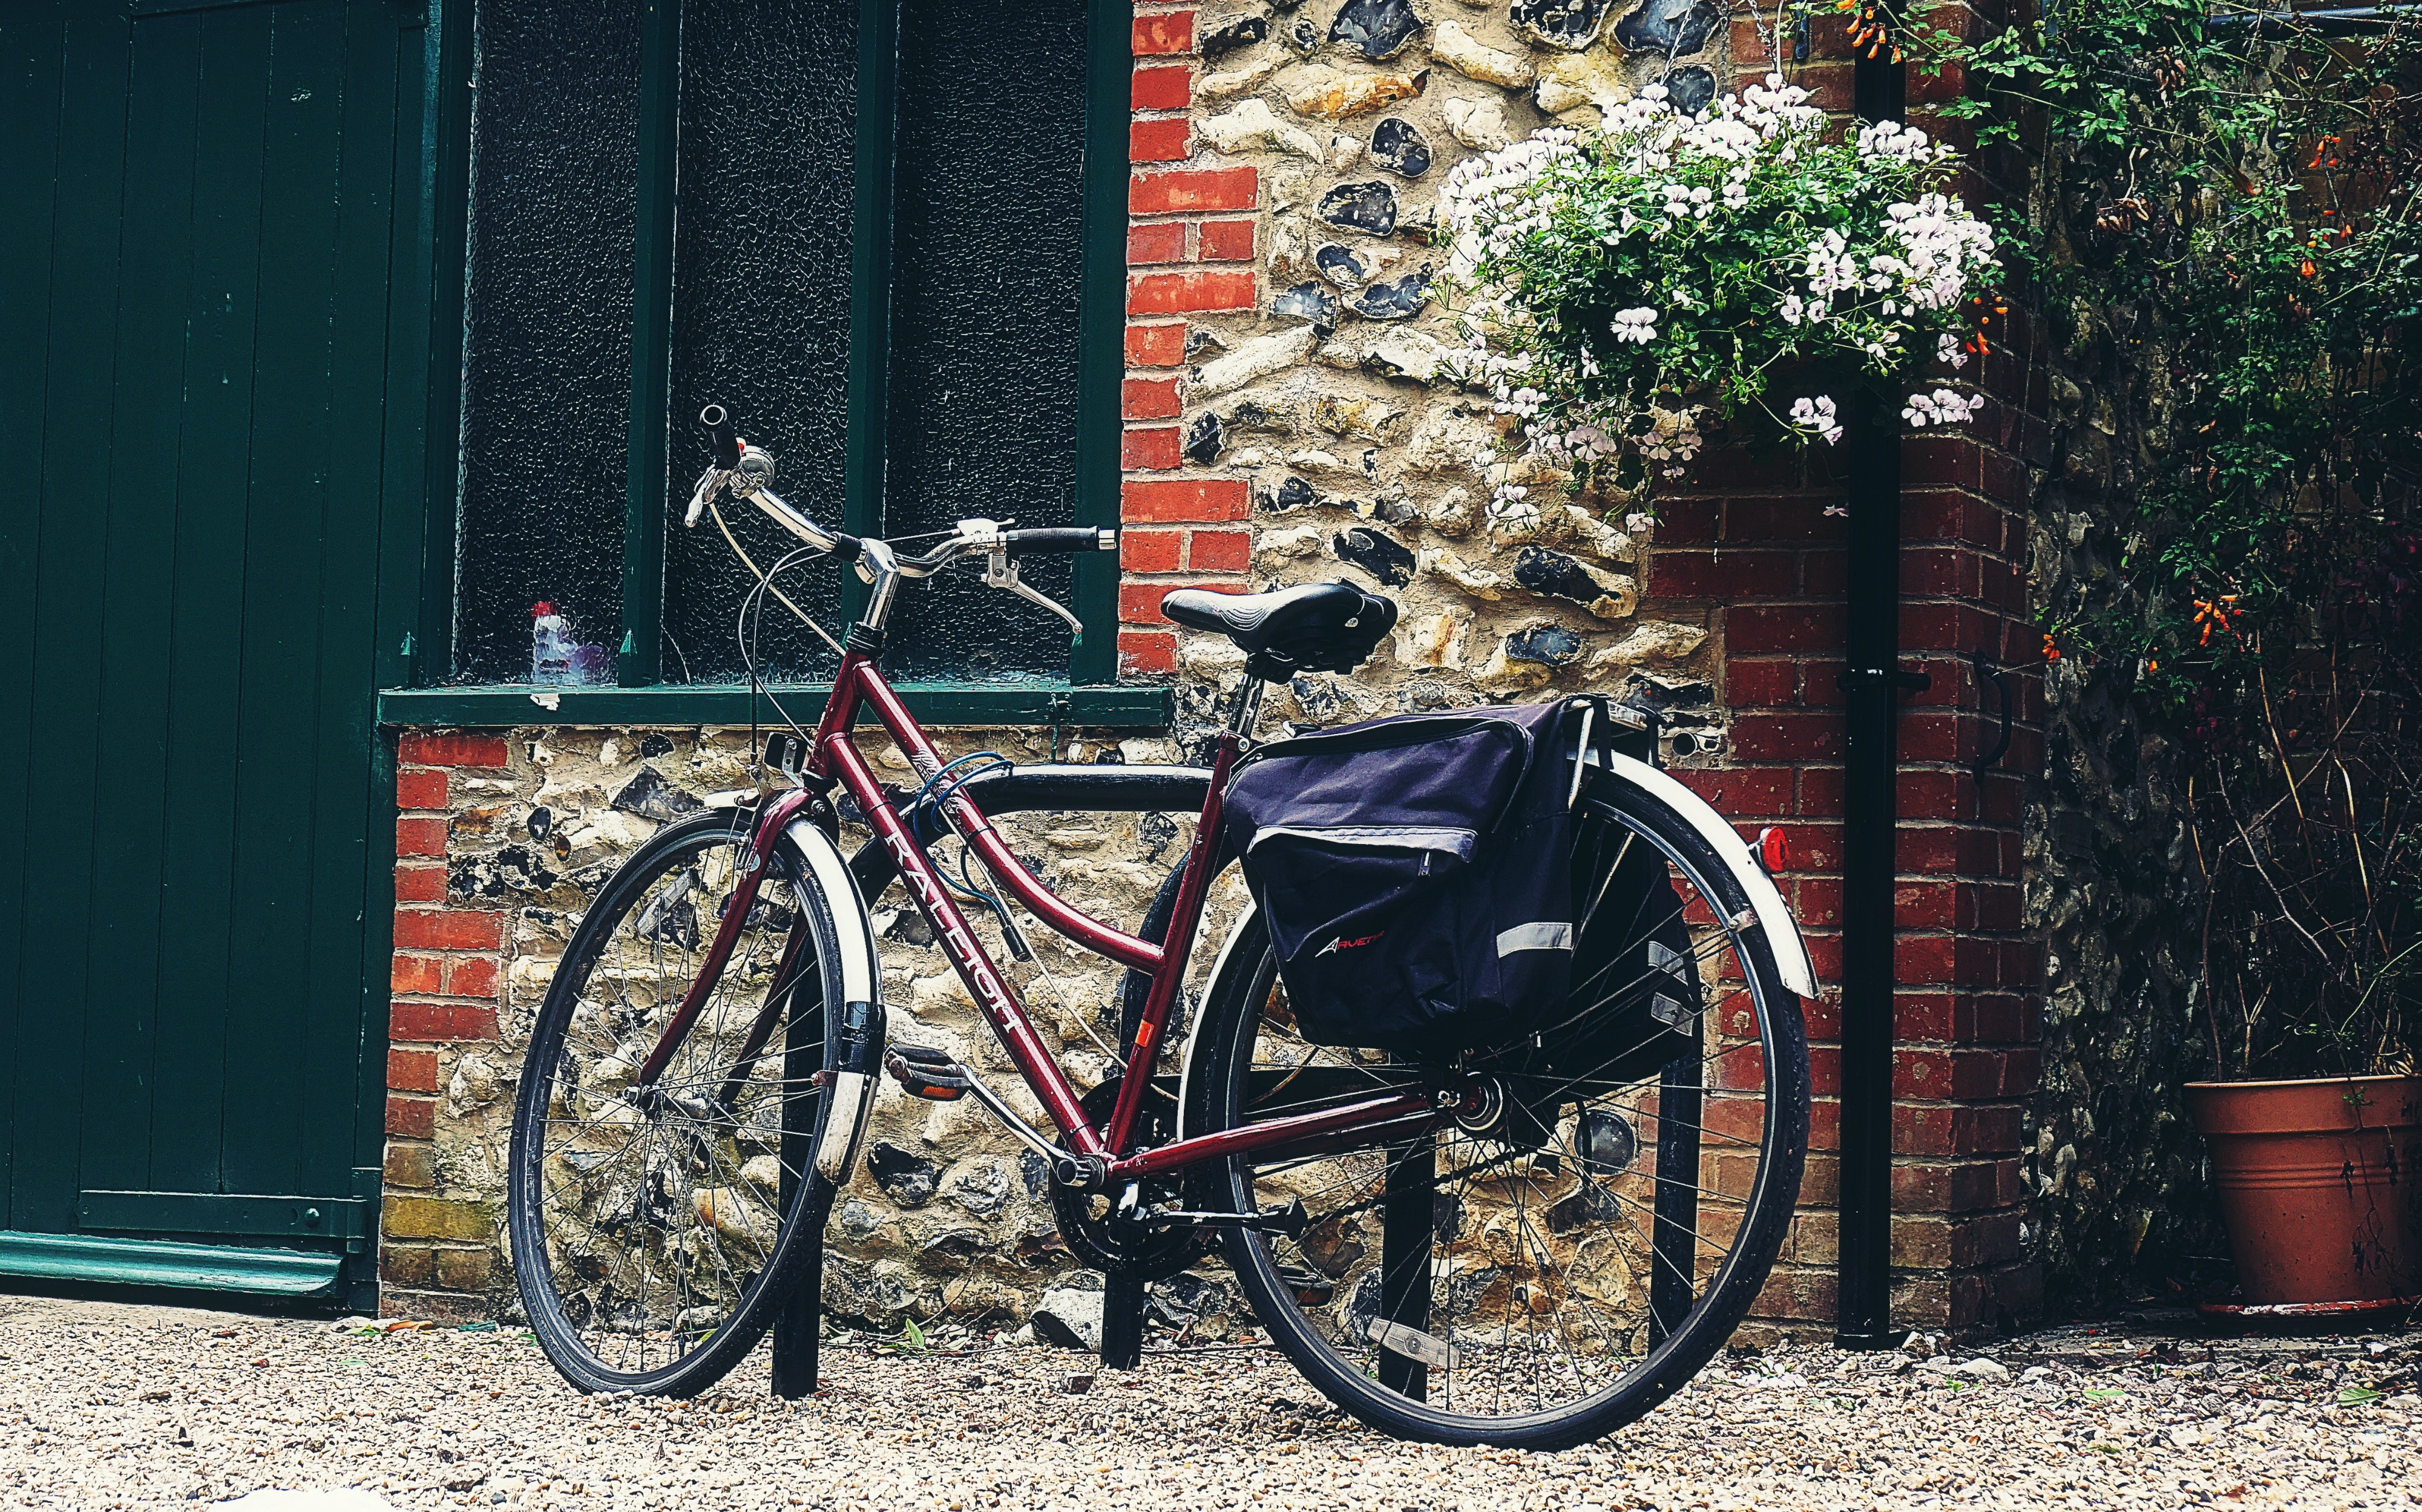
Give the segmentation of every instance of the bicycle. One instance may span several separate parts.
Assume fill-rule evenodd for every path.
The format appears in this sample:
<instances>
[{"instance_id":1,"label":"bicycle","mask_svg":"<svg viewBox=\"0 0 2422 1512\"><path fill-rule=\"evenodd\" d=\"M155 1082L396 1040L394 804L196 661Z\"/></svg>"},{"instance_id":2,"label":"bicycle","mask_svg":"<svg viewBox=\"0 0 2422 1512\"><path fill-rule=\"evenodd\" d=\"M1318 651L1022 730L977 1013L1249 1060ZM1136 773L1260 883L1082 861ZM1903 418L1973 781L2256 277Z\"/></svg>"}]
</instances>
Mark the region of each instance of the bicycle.
<instances>
[{"instance_id":1,"label":"bicycle","mask_svg":"<svg viewBox=\"0 0 2422 1512\"><path fill-rule=\"evenodd\" d=\"M1268 1337L1318 1390L1360 1420L1400 1437L1548 1449L1601 1437L1676 1392L1743 1321L1769 1275L1795 1204L1807 1137L1809 1066L1799 1000L1815 992L1808 957L1759 850L1654 761L1653 722L1612 709L1622 738L1575 747L1575 964L1567 1023L1590 1031L1652 1015L1659 1064L1592 1039L1589 1066L1536 1037L1434 1062L1308 1041L1297 1031L1265 929L1248 905L1204 971L1191 1024L1175 1021L1212 879L1223 866L1222 794L1251 742L1265 682L1294 665L1359 663L1393 621L1393 605L1343 583L1238 596L1180 590L1163 600L1171 620L1229 635L1252 659L1203 768L945 762L876 665L900 585L982 555L987 581L1075 617L1018 581L1022 556L1116 549L1115 529L1020 529L967 519L922 553L826 529L772 491L772 461L709 408L715 457L693 495L691 519L727 495L752 503L803 542L750 591L758 606L794 558L851 561L872 589L812 732L787 719L765 748L786 785L669 823L625 862L581 917L534 1022L512 1129L509 1234L531 1328L559 1371L580 1388L692 1395L718 1380L764 1335L854 1164L881 1075L927 1099L974 1098L1046 1164L1062 1239L1090 1266L1147 1278L1173 1274L1218 1244ZM1133 933L1072 908L1021 865L990 816L1035 809L1194 814L1192 841ZM979 1070L933 1047L889 1041L870 904L902 882L1053 1130L1033 1130ZM1118 1054L1097 1086L1073 1084L967 914L984 909L1013 959L1032 955L1010 905L1128 972ZM914 787L883 783L849 734L869 711L915 770ZM873 837L851 857L841 847L843 793ZM948 877L938 849L956 842L959 877Z\"/></svg>"}]
</instances>

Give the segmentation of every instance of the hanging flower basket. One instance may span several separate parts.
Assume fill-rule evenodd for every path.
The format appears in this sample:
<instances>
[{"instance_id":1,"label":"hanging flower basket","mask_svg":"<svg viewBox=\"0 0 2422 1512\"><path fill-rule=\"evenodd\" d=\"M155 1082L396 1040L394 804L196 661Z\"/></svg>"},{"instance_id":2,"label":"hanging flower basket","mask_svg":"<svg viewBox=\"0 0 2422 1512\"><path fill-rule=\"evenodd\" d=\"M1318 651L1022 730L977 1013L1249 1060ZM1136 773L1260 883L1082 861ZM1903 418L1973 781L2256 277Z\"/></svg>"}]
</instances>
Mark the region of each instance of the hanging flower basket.
<instances>
[{"instance_id":1,"label":"hanging flower basket","mask_svg":"<svg viewBox=\"0 0 2422 1512\"><path fill-rule=\"evenodd\" d=\"M1918 429L1965 422L1985 401L1946 382L1986 347L2000 312L1994 232L1948 192L1959 158L1916 128L1888 122L1845 129L1807 103L1809 93L1775 75L1686 116L1654 85L1587 133L1558 127L1457 166L1442 191L1441 216L1452 240L1447 284L1469 344L1458 355L1464 377L1488 383L1501 413L1514 418L1513 448L1585 484L1611 468L1617 486L1685 475L1712 421L1738 422L1800 444L1839 442L1848 412L1845 396L1799 385L1812 371L1848 372L1885 388L1904 425ZM1525 491L1520 468L1500 469L1496 505L1518 504Z\"/></svg>"}]
</instances>

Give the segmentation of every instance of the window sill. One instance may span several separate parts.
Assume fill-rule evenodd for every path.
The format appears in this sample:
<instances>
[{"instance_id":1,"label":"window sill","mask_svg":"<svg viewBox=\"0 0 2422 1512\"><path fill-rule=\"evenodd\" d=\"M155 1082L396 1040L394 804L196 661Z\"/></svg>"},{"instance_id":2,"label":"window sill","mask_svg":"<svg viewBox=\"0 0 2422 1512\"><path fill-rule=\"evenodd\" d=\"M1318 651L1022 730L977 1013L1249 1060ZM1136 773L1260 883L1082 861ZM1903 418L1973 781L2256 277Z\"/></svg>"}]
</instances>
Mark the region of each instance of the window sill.
<instances>
[{"instance_id":1,"label":"window sill","mask_svg":"<svg viewBox=\"0 0 2422 1512\"><path fill-rule=\"evenodd\" d=\"M394 726L653 725L733 725L750 724L752 699L747 686L605 687L544 689L525 685L383 690L378 697L378 723ZM894 688L920 723L938 727L1057 724L1094 727L1162 729L1170 723L1172 694L1166 686L1061 686L1046 684L902 683ZM779 687L773 691L794 716L805 722L822 709L826 685ZM778 722L778 717L762 695L753 704L759 724Z\"/></svg>"}]
</instances>

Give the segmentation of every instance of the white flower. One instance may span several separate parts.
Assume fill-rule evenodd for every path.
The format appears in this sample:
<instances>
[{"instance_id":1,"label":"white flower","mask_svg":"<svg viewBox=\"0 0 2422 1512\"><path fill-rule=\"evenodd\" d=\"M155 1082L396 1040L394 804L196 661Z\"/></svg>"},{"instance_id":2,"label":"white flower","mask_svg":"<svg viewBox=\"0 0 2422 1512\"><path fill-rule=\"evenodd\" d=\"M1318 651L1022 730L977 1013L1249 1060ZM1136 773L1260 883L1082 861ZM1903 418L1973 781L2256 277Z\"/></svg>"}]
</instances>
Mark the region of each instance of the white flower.
<instances>
[{"instance_id":1,"label":"white flower","mask_svg":"<svg viewBox=\"0 0 2422 1512\"><path fill-rule=\"evenodd\" d=\"M1780 303L1780 313L1786 323L1796 326L1801 323L1806 306L1802 300L1796 294L1785 293Z\"/></svg>"},{"instance_id":2,"label":"white flower","mask_svg":"<svg viewBox=\"0 0 2422 1512\"><path fill-rule=\"evenodd\" d=\"M1913 428L1922 428L1929 424L1940 426L1962 423L1984 407L1985 400L1982 395L1966 397L1947 388L1939 388L1930 395L1922 393L1910 395L1902 413L1904 420Z\"/></svg>"},{"instance_id":3,"label":"white flower","mask_svg":"<svg viewBox=\"0 0 2422 1512\"><path fill-rule=\"evenodd\" d=\"M1963 344L1957 336L1949 333L1939 334L1937 348L1937 360L1946 362L1955 369L1964 366L1968 359Z\"/></svg>"},{"instance_id":4,"label":"white flower","mask_svg":"<svg viewBox=\"0 0 2422 1512\"><path fill-rule=\"evenodd\" d=\"M1812 397L1802 397L1794 401L1790 413L1790 421L1796 428L1807 430L1820 437L1829 444L1836 444L1845 431L1838 422L1836 402L1829 396L1819 395Z\"/></svg>"},{"instance_id":5,"label":"white flower","mask_svg":"<svg viewBox=\"0 0 2422 1512\"><path fill-rule=\"evenodd\" d=\"M1614 341L1645 344L1654 340L1658 334L1654 324L1659 312L1649 305L1619 310L1613 318L1612 334Z\"/></svg>"}]
</instances>

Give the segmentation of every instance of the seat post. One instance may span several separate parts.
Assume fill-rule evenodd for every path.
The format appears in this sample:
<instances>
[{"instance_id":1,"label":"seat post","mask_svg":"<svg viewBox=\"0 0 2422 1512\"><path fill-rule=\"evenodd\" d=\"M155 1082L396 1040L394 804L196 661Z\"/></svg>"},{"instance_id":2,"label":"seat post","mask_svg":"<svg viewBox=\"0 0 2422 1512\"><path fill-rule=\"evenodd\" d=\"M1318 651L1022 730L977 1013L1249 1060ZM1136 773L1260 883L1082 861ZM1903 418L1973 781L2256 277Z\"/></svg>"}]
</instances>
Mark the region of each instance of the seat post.
<instances>
[{"instance_id":1,"label":"seat post","mask_svg":"<svg viewBox=\"0 0 2422 1512\"><path fill-rule=\"evenodd\" d=\"M1241 740L1250 740L1258 718L1265 688L1265 680L1249 667L1231 704L1228 730Z\"/></svg>"}]
</instances>

